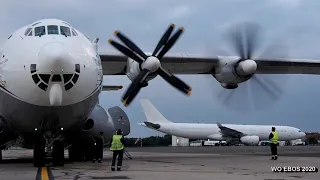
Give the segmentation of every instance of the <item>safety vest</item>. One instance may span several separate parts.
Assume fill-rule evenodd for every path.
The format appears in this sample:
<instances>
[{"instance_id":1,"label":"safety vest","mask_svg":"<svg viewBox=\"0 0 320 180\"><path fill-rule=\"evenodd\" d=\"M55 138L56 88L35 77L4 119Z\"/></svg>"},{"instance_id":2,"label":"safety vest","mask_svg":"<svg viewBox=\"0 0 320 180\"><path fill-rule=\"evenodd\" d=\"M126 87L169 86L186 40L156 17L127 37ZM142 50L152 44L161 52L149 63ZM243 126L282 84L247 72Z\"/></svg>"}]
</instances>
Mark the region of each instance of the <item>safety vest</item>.
<instances>
[{"instance_id":1,"label":"safety vest","mask_svg":"<svg viewBox=\"0 0 320 180\"><path fill-rule=\"evenodd\" d=\"M277 144L278 142L278 133L276 132L272 132L273 136L273 137L270 139L272 143Z\"/></svg>"},{"instance_id":2,"label":"safety vest","mask_svg":"<svg viewBox=\"0 0 320 180\"><path fill-rule=\"evenodd\" d=\"M112 143L110 149L111 151L120 150L124 149L124 146L121 142L122 135L113 135Z\"/></svg>"}]
</instances>

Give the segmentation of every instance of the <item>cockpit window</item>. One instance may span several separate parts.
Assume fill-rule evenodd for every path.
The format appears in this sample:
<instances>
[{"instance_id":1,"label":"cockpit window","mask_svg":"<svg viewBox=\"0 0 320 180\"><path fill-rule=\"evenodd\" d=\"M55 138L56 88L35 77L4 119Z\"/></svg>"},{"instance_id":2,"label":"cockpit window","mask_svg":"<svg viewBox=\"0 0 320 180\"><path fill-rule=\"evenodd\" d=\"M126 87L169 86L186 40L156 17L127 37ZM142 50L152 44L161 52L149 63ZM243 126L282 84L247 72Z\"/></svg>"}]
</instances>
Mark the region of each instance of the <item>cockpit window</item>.
<instances>
[{"instance_id":1,"label":"cockpit window","mask_svg":"<svg viewBox=\"0 0 320 180\"><path fill-rule=\"evenodd\" d=\"M46 34L45 26L38 26L40 27L36 27L35 30L35 36L41 36Z\"/></svg>"},{"instance_id":2,"label":"cockpit window","mask_svg":"<svg viewBox=\"0 0 320 180\"><path fill-rule=\"evenodd\" d=\"M72 29L72 36L77 36L78 35L74 29Z\"/></svg>"},{"instance_id":3,"label":"cockpit window","mask_svg":"<svg viewBox=\"0 0 320 180\"><path fill-rule=\"evenodd\" d=\"M27 36L30 32L32 29L33 28L27 28L24 35Z\"/></svg>"},{"instance_id":4,"label":"cockpit window","mask_svg":"<svg viewBox=\"0 0 320 180\"><path fill-rule=\"evenodd\" d=\"M49 25L47 26L48 32L48 34L59 34L59 30L57 25Z\"/></svg>"},{"instance_id":5,"label":"cockpit window","mask_svg":"<svg viewBox=\"0 0 320 180\"><path fill-rule=\"evenodd\" d=\"M69 27L64 26L60 26L60 30L61 34L67 36L71 36L70 29Z\"/></svg>"},{"instance_id":6,"label":"cockpit window","mask_svg":"<svg viewBox=\"0 0 320 180\"><path fill-rule=\"evenodd\" d=\"M302 132L300 129L298 132Z\"/></svg>"}]
</instances>

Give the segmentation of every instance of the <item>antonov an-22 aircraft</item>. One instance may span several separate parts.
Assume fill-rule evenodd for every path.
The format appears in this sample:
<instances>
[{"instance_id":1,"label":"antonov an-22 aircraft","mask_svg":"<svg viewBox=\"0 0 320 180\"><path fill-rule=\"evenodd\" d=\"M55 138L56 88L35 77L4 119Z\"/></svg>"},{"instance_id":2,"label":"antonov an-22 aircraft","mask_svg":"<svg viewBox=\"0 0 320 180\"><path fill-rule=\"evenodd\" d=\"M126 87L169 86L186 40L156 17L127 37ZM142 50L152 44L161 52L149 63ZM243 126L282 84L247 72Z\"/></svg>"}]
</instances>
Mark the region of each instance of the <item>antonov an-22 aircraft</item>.
<instances>
[{"instance_id":1,"label":"antonov an-22 aircraft","mask_svg":"<svg viewBox=\"0 0 320 180\"><path fill-rule=\"evenodd\" d=\"M74 160L88 158L90 157L93 142L92 138L97 136L100 132L104 132L104 139L109 139L116 129L122 129L126 136L130 131L130 125L127 115L121 108L116 106L105 110L100 106L98 98L102 90L119 90L122 86L103 86L103 75L126 75L132 82L122 98L123 105L128 106L142 87L148 86L148 82L159 75L170 84L186 95L190 95L191 87L172 74L211 74L224 88L235 89L237 85L250 79L255 73L266 74L318 74L320 61L276 59L251 59L251 53L254 48L251 42L247 44L247 52L245 56L242 46L238 47L240 57L200 57L183 54L176 56L164 56L174 44L184 30L182 27L171 37L174 25L169 26L156 47L154 52L147 55L119 31L115 31L115 35L126 45L124 46L110 39L109 43L125 55L98 54L98 37L92 41L70 24L62 20L56 19L42 19L20 28L11 34L3 46L0 53L0 78L1 82L0 101L0 144L2 149L12 146L20 146L24 148L33 148L33 163L35 167L43 166L47 156L52 156L54 166L64 166L64 148L69 148L69 158ZM253 35L246 37L250 39Z\"/></svg>"},{"instance_id":2,"label":"antonov an-22 aircraft","mask_svg":"<svg viewBox=\"0 0 320 180\"><path fill-rule=\"evenodd\" d=\"M269 141L269 135L271 132L272 127L276 127L276 132L278 132L279 137L279 141L286 141L299 139L304 138L306 134L299 129L294 127L288 126L262 125L252 125L230 124L223 124L219 123L213 124L186 123L175 123L169 120L162 115L153 105L149 100L145 99L141 99L140 101L144 112L147 119L144 123L139 123L139 125L153 129L157 131L176 136L185 138L196 139L208 139L221 141L234 142L240 142L247 145L258 145L260 141Z\"/></svg>"}]
</instances>

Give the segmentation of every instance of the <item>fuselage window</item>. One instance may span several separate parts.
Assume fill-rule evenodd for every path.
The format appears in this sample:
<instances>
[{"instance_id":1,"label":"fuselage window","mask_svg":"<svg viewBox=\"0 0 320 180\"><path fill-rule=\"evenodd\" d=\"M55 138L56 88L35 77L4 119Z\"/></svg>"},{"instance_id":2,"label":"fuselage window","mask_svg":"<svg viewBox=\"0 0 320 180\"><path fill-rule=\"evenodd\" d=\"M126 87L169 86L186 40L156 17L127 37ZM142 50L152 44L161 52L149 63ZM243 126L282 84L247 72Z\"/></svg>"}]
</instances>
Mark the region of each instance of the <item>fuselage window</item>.
<instances>
[{"instance_id":1,"label":"fuselage window","mask_svg":"<svg viewBox=\"0 0 320 180\"><path fill-rule=\"evenodd\" d=\"M24 35L26 36L31 32L32 28L27 28Z\"/></svg>"},{"instance_id":2,"label":"fuselage window","mask_svg":"<svg viewBox=\"0 0 320 180\"><path fill-rule=\"evenodd\" d=\"M60 30L61 34L67 36L71 36L70 29L69 27L64 26L60 26Z\"/></svg>"},{"instance_id":3,"label":"fuselage window","mask_svg":"<svg viewBox=\"0 0 320 180\"><path fill-rule=\"evenodd\" d=\"M41 36L46 34L45 26L38 26L40 27L36 27L35 30L35 36Z\"/></svg>"},{"instance_id":4,"label":"fuselage window","mask_svg":"<svg viewBox=\"0 0 320 180\"><path fill-rule=\"evenodd\" d=\"M48 32L48 34L53 34L58 35L59 33L59 31L58 26L54 25L49 25L47 26Z\"/></svg>"}]
</instances>

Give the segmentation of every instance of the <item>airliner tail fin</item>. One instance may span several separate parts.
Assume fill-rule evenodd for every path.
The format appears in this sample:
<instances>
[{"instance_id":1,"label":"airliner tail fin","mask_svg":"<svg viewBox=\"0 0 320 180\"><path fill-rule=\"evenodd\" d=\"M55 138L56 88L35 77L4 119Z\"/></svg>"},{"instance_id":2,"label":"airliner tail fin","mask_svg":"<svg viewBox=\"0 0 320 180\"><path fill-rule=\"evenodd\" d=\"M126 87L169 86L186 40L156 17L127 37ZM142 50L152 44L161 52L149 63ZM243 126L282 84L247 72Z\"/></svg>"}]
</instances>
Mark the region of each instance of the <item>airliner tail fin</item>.
<instances>
[{"instance_id":1,"label":"airliner tail fin","mask_svg":"<svg viewBox=\"0 0 320 180\"><path fill-rule=\"evenodd\" d=\"M141 99L140 102L143 109L143 110L148 122L155 123L171 123L171 121L167 120L153 105L149 100L145 99Z\"/></svg>"}]
</instances>

